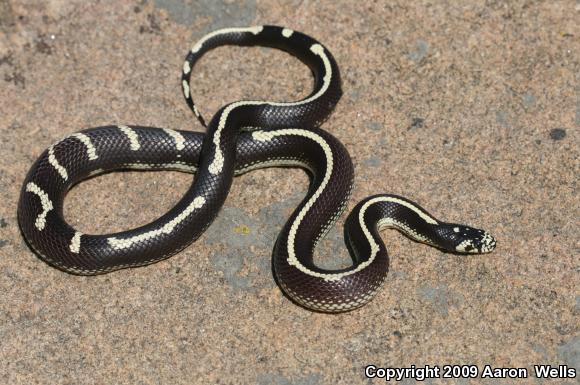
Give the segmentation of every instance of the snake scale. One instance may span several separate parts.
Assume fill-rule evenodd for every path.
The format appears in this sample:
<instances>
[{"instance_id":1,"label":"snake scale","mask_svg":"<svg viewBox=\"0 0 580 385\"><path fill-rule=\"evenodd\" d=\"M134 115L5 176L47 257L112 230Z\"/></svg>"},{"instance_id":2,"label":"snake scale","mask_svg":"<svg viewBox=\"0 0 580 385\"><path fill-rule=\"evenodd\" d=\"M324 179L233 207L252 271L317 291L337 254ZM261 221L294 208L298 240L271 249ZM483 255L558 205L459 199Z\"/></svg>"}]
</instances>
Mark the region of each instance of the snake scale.
<instances>
[{"instance_id":1,"label":"snake scale","mask_svg":"<svg viewBox=\"0 0 580 385\"><path fill-rule=\"evenodd\" d=\"M379 233L383 228L395 228L414 240L453 253L487 253L495 248L495 239L486 232L464 225L441 222L415 203L402 197L385 194L366 198L354 207L345 223L345 240L353 261L352 266L339 270L327 270L317 267L312 260L316 246L346 207L353 184L353 166L348 152L338 140L319 127L331 113L342 94L339 70L333 57L323 45L307 35L275 25L243 28L227 28L210 33L197 42L188 53L182 70L182 88L187 103L207 130L206 134L168 129L120 125L87 129L66 137L45 150L31 168L23 184L18 207L18 219L23 234L29 245L44 261L66 272L83 275L95 275L129 267L146 265L169 257L195 241L210 225L223 205L235 175L259 168L278 166L303 167L311 176L310 188L281 231L274 246L273 259L275 278L285 293L298 304L315 311L338 312L356 309L371 300L383 283L388 272L388 255ZM206 126L192 99L190 81L193 66L205 52L221 45L264 46L283 50L295 56L309 67L314 75L314 90L305 99L294 102L238 101L222 107ZM68 224L63 217L63 204L67 191L76 183L91 176L120 169L175 170L194 173L192 185L174 207L158 219L141 227L112 234L97 235L83 234Z\"/></svg>"}]
</instances>

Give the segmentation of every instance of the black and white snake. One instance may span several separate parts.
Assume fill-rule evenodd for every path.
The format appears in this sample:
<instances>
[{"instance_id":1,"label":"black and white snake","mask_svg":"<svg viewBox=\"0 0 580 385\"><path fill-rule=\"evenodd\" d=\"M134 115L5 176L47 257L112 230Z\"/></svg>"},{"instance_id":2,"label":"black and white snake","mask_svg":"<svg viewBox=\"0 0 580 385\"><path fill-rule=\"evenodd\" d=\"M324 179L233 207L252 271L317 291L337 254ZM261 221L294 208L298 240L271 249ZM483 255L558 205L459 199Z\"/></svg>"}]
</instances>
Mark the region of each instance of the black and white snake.
<instances>
[{"instance_id":1,"label":"black and white snake","mask_svg":"<svg viewBox=\"0 0 580 385\"><path fill-rule=\"evenodd\" d=\"M213 221L227 197L234 175L258 168L274 166L298 166L306 169L312 177L308 194L290 217L277 239L273 256L275 276L285 293L296 302L310 309L328 312L342 312L362 306L373 297L384 281L388 270L387 251L378 233L385 228L396 228L411 238L447 251L462 253L485 253L495 249L495 240L486 232L463 225L441 222L415 203L395 195L378 195L370 197L357 204L348 217L345 226L345 239L354 263L351 267L336 271L321 269L313 263L313 249L345 209L353 183L353 167L348 152L338 140L318 127L332 111L341 96L341 83L337 65L329 51L308 35L272 25L259 27L222 29L209 34L196 43L188 54L183 67L182 86L187 103L204 125L191 97L189 82L193 66L206 51L221 45L257 45L277 48L291 53L311 68L315 79L314 91L306 98L296 102L238 101L222 107L208 125L206 134L157 128L118 125L88 129L71 135L50 146L32 166L23 184L18 210L19 224L26 240L42 259L61 270L82 275L102 274L123 268L146 265L166 258L181 250L199 237ZM196 173L191 187L174 207L160 218L142 227L113 234L99 235L81 234L63 219L63 203L66 193L72 185L92 175L119 169L177 170Z\"/></svg>"}]
</instances>

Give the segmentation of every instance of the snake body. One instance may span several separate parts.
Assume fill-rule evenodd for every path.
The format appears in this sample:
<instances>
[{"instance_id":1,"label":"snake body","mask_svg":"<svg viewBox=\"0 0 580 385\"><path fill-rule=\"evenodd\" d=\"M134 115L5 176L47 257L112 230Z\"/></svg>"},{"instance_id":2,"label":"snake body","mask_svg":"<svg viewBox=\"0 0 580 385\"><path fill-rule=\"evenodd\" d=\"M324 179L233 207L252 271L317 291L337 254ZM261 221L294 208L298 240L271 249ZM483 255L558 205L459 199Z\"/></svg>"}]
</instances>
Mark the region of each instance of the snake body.
<instances>
[{"instance_id":1,"label":"snake body","mask_svg":"<svg viewBox=\"0 0 580 385\"><path fill-rule=\"evenodd\" d=\"M229 28L210 33L197 42L188 53L182 70L182 88L187 103L204 126L205 122L191 97L190 78L194 64L208 50L221 45L259 45L285 50L304 62L314 72L315 88L307 98L296 102L240 101L223 106L208 123L206 134L158 128L120 125L88 129L68 136L45 150L31 168L23 184L18 209L20 227L27 242L43 260L60 269L74 274L93 275L153 263L175 254L197 239L213 221L226 199L234 176L258 168L277 166L297 166L306 169L312 177L307 195L295 210L278 236L273 257L275 277L283 291L294 301L309 309L327 312L348 311L364 305L374 296L384 281L388 270L388 255L379 233L384 228L396 228L414 240L451 252L466 253L485 253L495 249L495 239L486 232L463 225L439 221L414 202L399 196L384 194L370 197L357 204L346 220L345 237L353 262L350 268L332 271L319 268L313 262L314 249L346 207L353 184L353 167L348 152L336 138L318 127L330 114L341 96L340 76L334 58L324 46L309 36L283 27L262 26L245 28ZM191 187L174 207L158 219L142 227L113 234L97 235L81 234L63 219L63 204L66 193L73 185L90 176L119 169L174 170L195 173Z\"/></svg>"}]
</instances>

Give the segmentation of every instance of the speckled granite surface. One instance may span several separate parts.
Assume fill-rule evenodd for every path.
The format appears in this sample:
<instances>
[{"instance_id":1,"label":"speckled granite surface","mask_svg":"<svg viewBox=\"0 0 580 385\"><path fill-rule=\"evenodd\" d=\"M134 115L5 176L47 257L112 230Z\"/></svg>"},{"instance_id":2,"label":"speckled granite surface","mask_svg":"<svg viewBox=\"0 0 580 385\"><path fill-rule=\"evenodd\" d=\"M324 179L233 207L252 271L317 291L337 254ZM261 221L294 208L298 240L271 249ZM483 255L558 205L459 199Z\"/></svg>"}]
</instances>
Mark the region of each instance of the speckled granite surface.
<instances>
[{"instance_id":1,"label":"speckled granite surface","mask_svg":"<svg viewBox=\"0 0 580 385\"><path fill-rule=\"evenodd\" d=\"M575 384L577 379L540 380L533 377L532 364L563 364L580 369L578 199L580 103L580 3L572 1L415 1L363 2L158 0L152 1L34 1L0 0L0 343L0 382L8 384L351 384L384 382L364 378L364 366L397 367L416 365L471 364L529 368L531 378L507 383ZM312 34L330 48L340 66L345 94L325 128L342 140L352 154L357 174L353 202L372 193L390 192L409 196L441 218L469 223L490 230L499 240L497 252L487 256L459 257L416 244L391 231L383 232L392 257L390 277L376 299L360 310L337 316L310 313L287 301L273 281L269 258L278 229L307 188L307 177L301 170L263 170L238 178L220 217L199 242L169 260L151 266L90 278L71 276L45 265L28 249L20 235L15 215L18 193L25 173L42 150L65 135L87 127L118 123L201 130L180 95L179 76L183 57L194 40L217 27L266 23L283 25ZM210 52L195 70L192 88L202 112L208 116L228 101L244 98L295 99L308 93L312 82L307 69L285 53L259 48L223 48ZM66 202L66 217L83 232L102 233L144 224L166 211L185 191L192 177L176 173L132 173L106 174L75 187ZM339 230L333 230L322 246L320 264L333 268L348 261ZM456 379L458 384L504 384L504 379Z\"/></svg>"}]
</instances>

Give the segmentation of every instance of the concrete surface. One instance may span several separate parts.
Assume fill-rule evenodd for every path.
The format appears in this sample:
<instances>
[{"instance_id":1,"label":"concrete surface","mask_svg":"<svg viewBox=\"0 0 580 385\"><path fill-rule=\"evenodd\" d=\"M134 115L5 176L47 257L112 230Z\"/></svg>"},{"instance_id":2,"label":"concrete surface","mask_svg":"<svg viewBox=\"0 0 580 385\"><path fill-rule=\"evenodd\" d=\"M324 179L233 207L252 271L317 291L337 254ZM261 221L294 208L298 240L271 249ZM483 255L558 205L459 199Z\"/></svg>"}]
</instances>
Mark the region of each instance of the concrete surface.
<instances>
[{"instance_id":1,"label":"concrete surface","mask_svg":"<svg viewBox=\"0 0 580 385\"><path fill-rule=\"evenodd\" d=\"M322 2L290 0L200 1L173 0L131 1L0 0L0 349L0 382L8 384L351 384L384 382L364 378L364 366L401 367L412 365L470 364L528 368L541 363L580 367L578 199L580 103L580 3L573 1L456 1ZM199 242L169 260L153 265L91 278L71 276L47 266L28 249L20 235L16 218L17 198L25 173L43 149L67 134L92 126L119 123L201 130L181 97L179 83L182 59L194 40L216 27L275 23L312 34L334 53L341 69L345 95L325 127L346 144L356 165L356 187L351 204L372 193L389 192L411 197L441 219L464 222L487 229L498 238L498 250L491 255L459 257L413 243L393 231L383 232L392 257L389 279L374 301L359 310L343 315L313 314L289 302L275 284L270 271L270 255L277 231L307 189L308 177L300 170L259 170L237 179L222 214ZM311 75L297 60L279 51L257 48L223 48L210 52L195 69L191 87L202 112L208 117L225 103L242 98L295 99L309 94ZM185 191L192 177L186 174L129 172L104 175L76 186L66 200L66 217L83 232L103 233L144 224L165 212ZM349 261L338 228L325 240L319 260L323 266L338 267ZM575 384L577 379L542 380L531 377L520 381L457 379L457 384Z\"/></svg>"}]
</instances>

